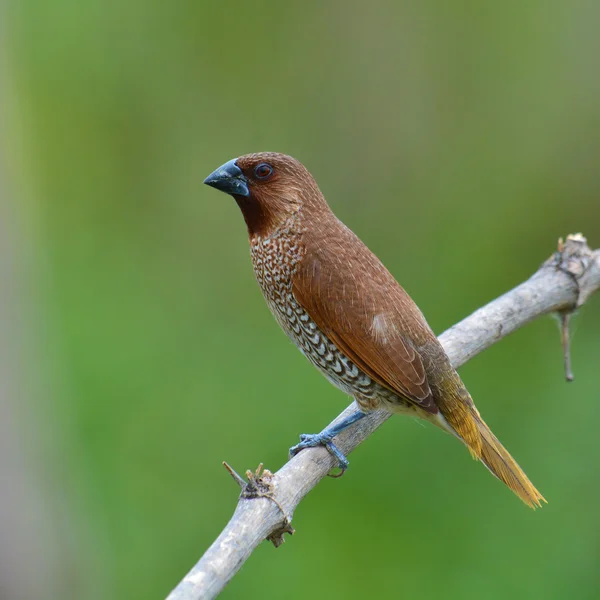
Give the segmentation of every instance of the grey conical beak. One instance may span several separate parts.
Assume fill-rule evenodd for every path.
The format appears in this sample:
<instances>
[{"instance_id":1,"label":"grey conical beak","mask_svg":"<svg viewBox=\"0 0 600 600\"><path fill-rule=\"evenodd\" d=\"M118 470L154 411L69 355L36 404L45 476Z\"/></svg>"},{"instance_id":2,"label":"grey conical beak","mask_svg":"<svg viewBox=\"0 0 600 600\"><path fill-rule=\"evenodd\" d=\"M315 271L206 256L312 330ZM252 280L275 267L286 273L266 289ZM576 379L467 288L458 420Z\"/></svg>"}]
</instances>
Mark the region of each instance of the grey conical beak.
<instances>
[{"instance_id":1,"label":"grey conical beak","mask_svg":"<svg viewBox=\"0 0 600 600\"><path fill-rule=\"evenodd\" d=\"M204 183L219 190L232 195L243 196L247 197L251 194L248 186L248 182L242 171L236 164L236 158L227 162L210 174L204 181Z\"/></svg>"}]
</instances>

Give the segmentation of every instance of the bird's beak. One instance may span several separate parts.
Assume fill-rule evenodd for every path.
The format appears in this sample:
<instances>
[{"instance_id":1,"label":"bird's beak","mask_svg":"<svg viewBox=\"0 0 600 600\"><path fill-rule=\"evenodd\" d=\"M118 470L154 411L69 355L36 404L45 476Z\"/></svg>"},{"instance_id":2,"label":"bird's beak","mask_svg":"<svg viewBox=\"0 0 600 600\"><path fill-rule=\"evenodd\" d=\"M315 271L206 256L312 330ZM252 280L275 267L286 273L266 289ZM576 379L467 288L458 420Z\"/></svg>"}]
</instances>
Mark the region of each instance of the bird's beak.
<instances>
[{"instance_id":1,"label":"bird's beak","mask_svg":"<svg viewBox=\"0 0 600 600\"><path fill-rule=\"evenodd\" d=\"M250 193L247 179L240 168L236 165L236 158L227 162L210 174L204 181L204 183L219 190L232 195L249 197Z\"/></svg>"}]
</instances>

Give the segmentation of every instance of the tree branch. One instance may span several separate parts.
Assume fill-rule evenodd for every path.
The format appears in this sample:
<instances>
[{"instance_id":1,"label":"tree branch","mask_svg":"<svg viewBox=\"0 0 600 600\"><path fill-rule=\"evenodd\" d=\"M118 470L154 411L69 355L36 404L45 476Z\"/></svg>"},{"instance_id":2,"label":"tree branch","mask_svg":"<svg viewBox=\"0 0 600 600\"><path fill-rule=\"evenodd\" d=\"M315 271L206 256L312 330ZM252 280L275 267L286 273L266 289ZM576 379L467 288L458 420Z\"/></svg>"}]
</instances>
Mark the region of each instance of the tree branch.
<instances>
[{"instance_id":1,"label":"tree branch","mask_svg":"<svg viewBox=\"0 0 600 600\"><path fill-rule=\"evenodd\" d=\"M336 466L336 461L324 447L305 449L290 460L275 474L265 471L261 475L262 464L255 473L247 472L249 481L246 485L235 473L235 479L243 486L241 496L233 516L221 534L200 560L172 592L166 600L206 600L215 598L263 540L269 539L277 546L284 542L284 532L292 533L291 520L294 511L304 496ZM559 239L558 249L530 279L480 309L442 334L439 338L454 367L458 368L476 355L522 326L544 314L556 312L563 316L565 360L567 379L569 374L568 345L568 316L600 288L600 250L591 251L582 234L568 236L566 243ZM392 415L384 410L376 410L341 433L335 440L337 446L346 456ZM330 425L336 423L357 409L353 402Z\"/></svg>"}]
</instances>

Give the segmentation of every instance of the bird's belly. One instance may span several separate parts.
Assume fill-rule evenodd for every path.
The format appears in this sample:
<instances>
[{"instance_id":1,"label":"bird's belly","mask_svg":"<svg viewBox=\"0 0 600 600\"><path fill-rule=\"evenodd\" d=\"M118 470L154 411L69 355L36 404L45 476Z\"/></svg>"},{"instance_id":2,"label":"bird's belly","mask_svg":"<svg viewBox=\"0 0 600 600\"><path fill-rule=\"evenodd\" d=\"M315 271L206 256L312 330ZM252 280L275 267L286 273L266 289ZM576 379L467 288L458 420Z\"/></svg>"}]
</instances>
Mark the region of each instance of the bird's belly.
<instances>
[{"instance_id":1,"label":"bird's belly","mask_svg":"<svg viewBox=\"0 0 600 600\"><path fill-rule=\"evenodd\" d=\"M394 412L404 412L412 406L393 392L382 386L361 370L347 357L334 344L318 327L301 306L297 303L290 289L274 297L265 293L265 298L272 313L283 330L305 356L332 384L345 393L355 398L363 410L371 410L382 406Z\"/></svg>"}]
</instances>

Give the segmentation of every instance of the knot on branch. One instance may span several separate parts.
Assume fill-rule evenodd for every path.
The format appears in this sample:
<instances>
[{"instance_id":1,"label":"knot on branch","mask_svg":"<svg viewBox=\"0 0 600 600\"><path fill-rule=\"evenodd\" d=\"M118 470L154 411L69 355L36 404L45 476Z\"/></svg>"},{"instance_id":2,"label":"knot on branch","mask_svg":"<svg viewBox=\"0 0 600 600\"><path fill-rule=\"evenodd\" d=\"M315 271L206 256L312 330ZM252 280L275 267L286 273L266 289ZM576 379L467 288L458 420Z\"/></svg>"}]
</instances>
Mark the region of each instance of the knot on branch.
<instances>
[{"instance_id":1,"label":"knot on branch","mask_svg":"<svg viewBox=\"0 0 600 600\"><path fill-rule=\"evenodd\" d=\"M253 473L250 469L246 471L247 483L227 462L222 463L241 488L240 498L250 500L258 498L267 498L275 504L281 512L283 519L281 526L275 529L266 539L272 542L275 547L278 547L285 542L284 534L288 532L291 536L295 531L291 525L291 519L280 504L275 497L275 483L273 473L267 469L264 469L262 462Z\"/></svg>"},{"instance_id":2,"label":"knot on branch","mask_svg":"<svg viewBox=\"0 0 600 600\"><path fill-rule=\"evenodd\" d=\"M567 235L566 242L559 238L557 251L544 263L544 267L550 267L566 273L572 278L577 287L577 300L573 308L577 308L584 304L590 295L596 290L597 286L590 285L590 281L596 281L600 272L600 252L591 250L587 243L587 239L580 233Z\"/></svg>"}]
</instances>

